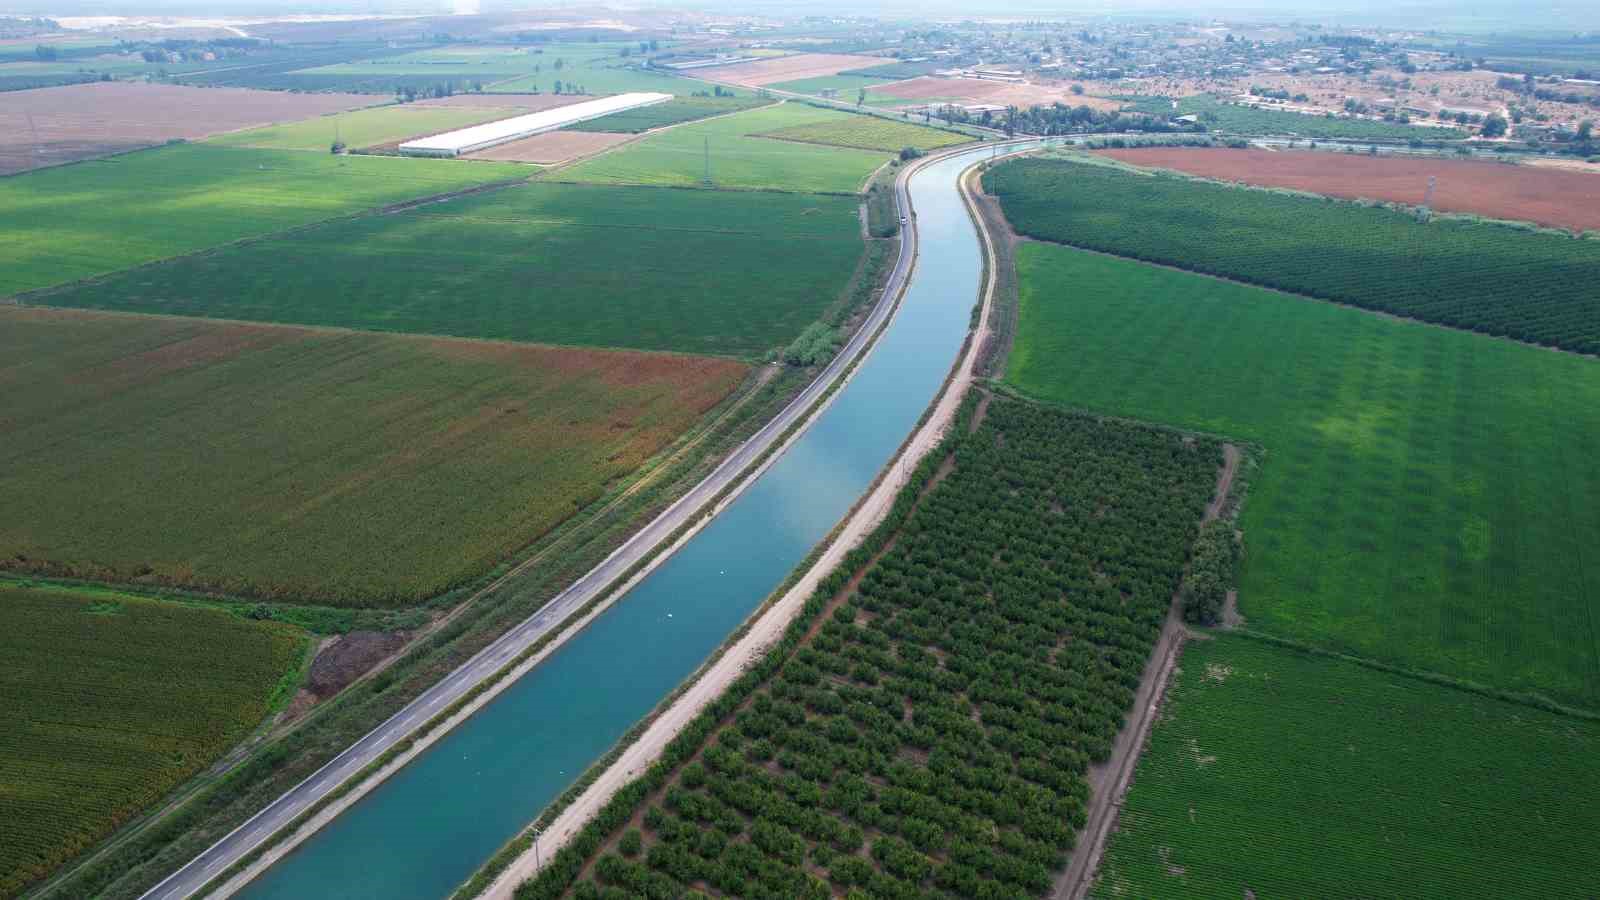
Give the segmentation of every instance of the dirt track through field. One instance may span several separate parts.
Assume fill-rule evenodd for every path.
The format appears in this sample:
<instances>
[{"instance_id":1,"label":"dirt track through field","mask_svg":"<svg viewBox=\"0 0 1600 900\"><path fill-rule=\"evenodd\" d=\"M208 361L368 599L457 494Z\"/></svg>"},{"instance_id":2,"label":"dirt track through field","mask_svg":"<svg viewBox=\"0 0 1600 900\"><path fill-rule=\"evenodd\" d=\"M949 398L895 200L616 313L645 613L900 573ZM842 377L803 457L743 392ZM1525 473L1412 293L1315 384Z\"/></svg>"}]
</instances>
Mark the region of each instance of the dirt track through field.
<instances>
[{"instance_id":1,"label":"dirt track through field","mask_svg":"<svg viewBox=\"0 0 1600 900\"><path fill-rule=\"evenodd\" d=\"M1280 151L1248 149L1154 147L1096 151L1101 155L1135 165L1170 169L1214 179L1319 193L1349 199L1363 198L1418 206L1424 202L1430 177L1437 179L1432 209L1535 223L1579 231L1600 229L1600 179L1579 171L1484 161L1456 160L1416 156L1376 156L1316 151Z\"/></svg>"},{"instance_id":2,"label":"dirt track through field","mask_svg":"<svg viewBox=\"0 0 1600 900\"><path fill-rule=\"evenodd\" d=\"M1092 885L1107 842L1119 819L1122 802L1153 726L1159 718L1160 709L1188 633L1184 625L1179 595L1175 592L1161 635L1142 676L1131 713L1115 740L1110 757L1104 762L1090 766L1087 776L1091 789L1086 822L1066 869L1051 894L1052 900L1076 900L1086 896ZM1215 520L1225 509L1242 455L1236 446L1224 443L1224 464L1218 475L1214 495L1202 519L1202 524Z\"/></svg>"}]
</instances>

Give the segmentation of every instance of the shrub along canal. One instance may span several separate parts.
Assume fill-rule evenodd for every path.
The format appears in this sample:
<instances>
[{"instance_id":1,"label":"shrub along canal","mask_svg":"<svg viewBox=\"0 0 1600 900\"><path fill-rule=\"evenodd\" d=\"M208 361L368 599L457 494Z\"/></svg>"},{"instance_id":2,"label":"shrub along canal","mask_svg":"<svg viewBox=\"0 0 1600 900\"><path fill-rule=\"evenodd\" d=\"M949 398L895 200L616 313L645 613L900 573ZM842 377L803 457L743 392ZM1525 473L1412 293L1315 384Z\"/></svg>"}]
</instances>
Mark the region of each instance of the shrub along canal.
<instances>
[{"instance_id":1,"label":"shrub along canal","mask_svg":"<svg viewBox=\"0 0 1600 900\"><path fill-rule=\"evenodd\" d=\"M246 887L238 896L257 900L310 897L436 900L450 893L704 661L758 606L845 514L912 429L933 398L965 340L982 278L982 247L956 185L960 171L992 152L987 146L929 164L910 178L921 254L898 315L836 400L786 453L707 527L586 629L480 711Z\"/></svg>"}]
</instances>

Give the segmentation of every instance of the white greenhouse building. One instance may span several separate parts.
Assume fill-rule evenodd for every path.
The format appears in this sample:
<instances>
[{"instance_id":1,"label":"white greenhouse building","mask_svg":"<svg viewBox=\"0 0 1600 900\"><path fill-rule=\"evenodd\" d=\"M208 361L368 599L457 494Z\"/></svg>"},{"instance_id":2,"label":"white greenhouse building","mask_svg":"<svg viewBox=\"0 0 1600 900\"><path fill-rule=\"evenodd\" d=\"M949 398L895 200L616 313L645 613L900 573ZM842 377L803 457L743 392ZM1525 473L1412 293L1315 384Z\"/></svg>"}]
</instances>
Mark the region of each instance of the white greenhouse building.
<instances>
[{"instance_id":1,"label":"white greenhouse building","mask_svg":"<svg viewBox=\"0 0 1600 900\"><path fill-rule=\"evenodd\" d=\"M482 124L400 143L397 147L402 154L424 156L455 157L577 123L624 111L662 103L674 98L669 94L640 92L605 97Z\"/></svg>"}]
</instances>

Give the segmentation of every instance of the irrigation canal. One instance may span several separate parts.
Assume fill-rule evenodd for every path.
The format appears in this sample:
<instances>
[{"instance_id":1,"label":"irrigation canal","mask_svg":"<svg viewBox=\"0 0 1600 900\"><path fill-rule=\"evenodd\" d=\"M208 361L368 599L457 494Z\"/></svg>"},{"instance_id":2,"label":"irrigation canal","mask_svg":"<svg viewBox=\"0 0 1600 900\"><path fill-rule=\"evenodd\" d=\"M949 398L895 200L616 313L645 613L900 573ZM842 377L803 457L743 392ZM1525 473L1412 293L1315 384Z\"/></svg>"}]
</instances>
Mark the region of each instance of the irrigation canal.
<instances>
[{"instance_id":1,"label":"irrigation canal","mask_svg":"<svg viewBox=\"0 0 1600 900\"><path fill-rule=\"evenodd\" d=\"M909 179L921 253L901 309L853 379L799 440L708 526L587 628L481 710L238 893L249 900L316 897L436 900L449 894L711 654L849 510L929 406L965 339L982 277L981 244L956 186L960 172L992 151L985 147L928 164Z\"/></svg>"}]
</instances>

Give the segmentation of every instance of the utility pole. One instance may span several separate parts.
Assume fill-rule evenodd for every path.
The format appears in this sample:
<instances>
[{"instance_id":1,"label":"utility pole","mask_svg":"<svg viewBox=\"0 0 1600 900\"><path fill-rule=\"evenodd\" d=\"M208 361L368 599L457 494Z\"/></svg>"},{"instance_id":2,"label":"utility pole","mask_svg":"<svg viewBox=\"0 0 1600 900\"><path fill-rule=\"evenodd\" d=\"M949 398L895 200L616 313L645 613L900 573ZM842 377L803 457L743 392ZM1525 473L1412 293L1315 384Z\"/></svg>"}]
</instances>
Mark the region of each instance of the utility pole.
<instances>
[{"instance_id":1,"label":"utility pole","mask_svg":"<svg viewBox=\"0 0 1600 900\"><path fill-rule=\"evenodd\" d=\"M40 145L36 126L32 118L30 113L24 112L27 120L32 137L34 149L34 155L37 157L42 156L44 152Z\"/></svg>"},{"instance_id":2,"label":"utility pole","mask_svg":"<svg viewBox=\"0 0 1600 900\"><path fill-rule=\"evenodd\" d=\"M712 182L709 158L709 136L704 137L704 167L703 180L705 184L709 186Z\"/></svg>"},{"instance_id":3,"label":"utility pole","mask_svg":"<svg viewBox=\"0 0 1600 900\"><path fill-rule=\"evenodd\" d=\"M541 834L541 830L537 825L531 828L535 855L535 871L537 872L543 866L540 860L539 841Z\"/></svg>"}]
</instances>

